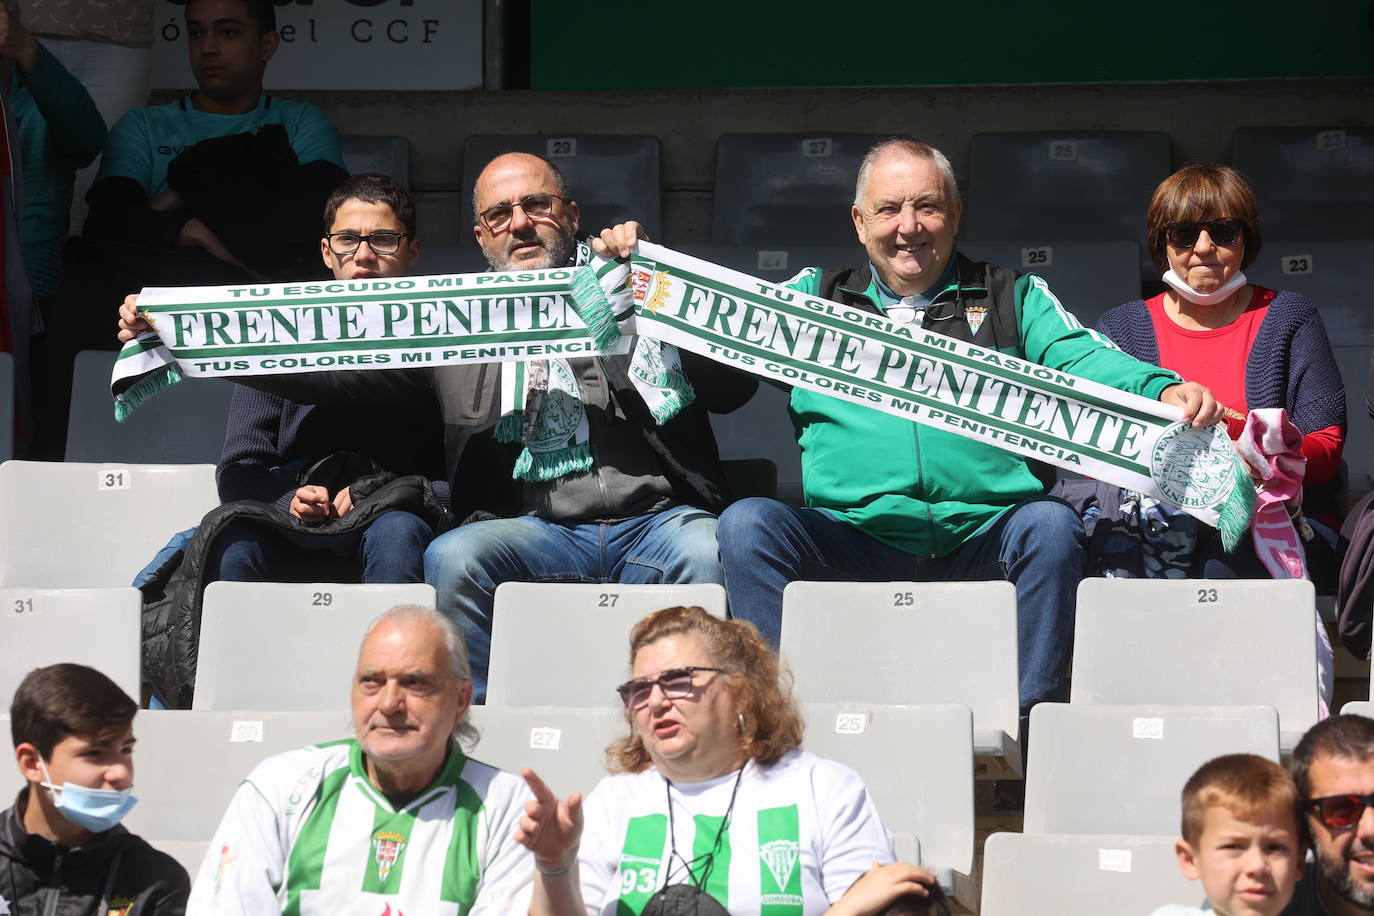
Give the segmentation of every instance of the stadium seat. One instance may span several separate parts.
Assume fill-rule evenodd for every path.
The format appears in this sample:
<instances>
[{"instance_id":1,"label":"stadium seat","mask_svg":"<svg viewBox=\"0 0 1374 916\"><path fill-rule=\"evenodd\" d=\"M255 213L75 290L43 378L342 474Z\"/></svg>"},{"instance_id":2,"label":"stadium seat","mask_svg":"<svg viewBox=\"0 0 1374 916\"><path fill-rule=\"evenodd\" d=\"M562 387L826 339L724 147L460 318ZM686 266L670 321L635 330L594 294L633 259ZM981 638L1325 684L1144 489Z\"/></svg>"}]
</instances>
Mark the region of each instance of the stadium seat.
<instances>
[{"instance_id":1,"label":"stadium seat","mask_svg":"<svg viewBox=\"0 0 1374 916\"><path fill-rule=\"evenodd\" d=\"M226 379L189 379L155 395L122 423L114 419L110 388L111 371L118 353L111 351L83 351L76 356L65 453L66 461L153 463L218 463L222 453L233 383Z\"/></svg>"},{"instance_id":2,"label":"stadium seat","mask_svg":"<svg viewBox=\"0 0 1374 916\"><path fill-rule=\"evenodd\" d=\"M1352 701L1345 704L1341 709L1341 714L1354 715L1360 715L1369 718L1374 718L1374 701Z\"/></svg>"},{"instance_id":3,"label":"stadium seat","mask_svg":"<svg viewBox=\"0 0 1374 916\"><path fill-rule=\"evenodd\" d=\"M577 134L533 135L472 135L464 142L462 188L464 207L461 216L465 223L473 211L471 195L479 173L494 157L507 152L523 152L537 155L555 163L567 179L573 199L579 204L581 230L593 232L631 219L642 223L652 238L659 238L661 222L660 185L660 143L657 137L640 135ZM460 240L466 244L471 235L460 232Z\"/></svg>"},{"instance_id":4,"label":"stadium seat","mask_svg":"<svg viewBox=\"0 0 1374 916\"><path fill-rule=\"evenodd\" d=\"M867 254L854 237L852 226L848 242L825 245L787 245L769 248L756 245L684 244L680 250L699 258L777 284L789 280L805 267L859 267L868 261Z\"/></svg>"},{"instance_id":5,"label":"stadium seat","mask_svg":"<svg viewBox=\"0 0 1374 916\"><path fill-rule=\"evenodd\" d=\"M1304 731L1317 721L1318 705L1314 592L1308 580L1196 580L1178 581L1090 578L1079 584L1070 700L1077 704L1150 704L1269 705L1278 712L1281 748L1290 750Z\"/></svg>"},{"instance_id":6,"label":"stadium seat","mask_svg":"<svg viewBox=\"0 0 1374 916\"><path fill-rule=\"evenodd\" d=\"M1141 245L1134 240L1057 242L1028 241L996 242L976 241L960 242L958 247L966 256L1043 277L1060 303L1086 327L1094 328L1102 314L1118 305L1141 297L1140 273Z\"/></svg>"},{"instance_id":7,"label":"stadium seat","mask_svg":"<svg viewBox=\"0 0 1374 916\"><path fill-rule=\"evenodd\" d=\"M0 353L0 461L7 460L13 456L15 423L15 389L14 366L12 353Z\"/></svg>"},{"instance_id":8,"label":"stadium seat","mask_svg":"<svg viewBox=\"0 0 1374 916\"><path fill-rule=\"evenodd\" d=\"M148 710L141 711L135 719L135 793L140 800L123 823L155 846L161 841L209 842L236 788L264 758L310 744L339 740L351 736L351 718L347 710L347 683L335 685L342 709L328 712ZM255 674L268 680L278 674L273 667L256 669Z\"/></svg>"},{"instance_id":9,"label":"stadium seat","mask_svg":"<svg viewBox=\"0 0 1374 916\"><path fill-rule=\"evenodd\" d=\"M561 799L574 792L589 793L606 774L605 749L614 741L629 734L625 714L620 708L543 706L505 707L487 705L471 707L471 721L480 733L480 738L470 757L518 775L523 767L532 768Z\"/></svg>"},{"instance_id":10,"label":"stadium seat","mask_svg":"<svg viewBox=\"0 0 1374 916\"><path fill-rule=\"evenodd\" d=\"M853 201L858 168L866 152L885 135L817 132L809 133L726 134L719 137L713 198L712 243L772 248L791 245L855 245L855 229L848 214Z\"/></svg>"},{"instance_id":11,"label":"stadium seat","mask_svg":"<svg viewBox=\"0 0 1374 916\"><path fill-rule=\"evenodd\" d=\"M205 513L219 504L212 465L155 465L12 461L0 464L0 585L62 588L127 586L174 534L197 524Z\"/></svg>"},{"instance_id":12,"label":"stadium seat","mask_svg":"<svg viewBox=\"0 0 1374 916\"><path fill-rule=\"evenodd\" d=\"M1179 829L1178 798L1185 782L1202 763L1227 753L1250 753L1279 760L1278 717L1268 706L1101 706L1082 704L1040 703L1031 710L1026 786L1024 832L1070 834L1102 831L1119 834L1160 835Z\"/></svg>"},{"instance_id":13,"label":"stadium seat","mask_svg":"<svg viewBox=\"0 0 1374 916\"><path fill-rule=\"evenodd\" d=\"M284 711L346 709L362 636L373 618L400 603L436 607L435 588L426 584L383 585L214 582L205 588L200 630L193 710L254 709Z\"/></svg>"},{"instance_id":14,"label":"stadium seat","mask_svg":"<svg viewBox=\"0 0 1374 916\"><path fill-rule=\"evenodd\" d=\"M1168 903L1197 906L1206 898L1200 884L1183 877L1174 854L1175 832L1162 836L1080 835L1056 835L997 832L987 838L984 849L982 890L979 913L983 916L1024 916L1031 913L1061 916L1100 916L1105 913L1146 914ZM1177 813L1177 800L1170 807Z\"/></svg>"},{"instance_id":15,"label":"stadium seat","mask_svg":"<svg viewBox=\"0 0 1374 916\"><path fill-rule=\"evenodd\" d=\"M1270 288L1298 292L1310 299L1319 309L1336 356L1346 390L1348 427L1344 455L1350 471L1352 492L1361 493L1374 487L1374 430L1366 419L1365 396L1367 392L1370 356L1374 349L1374 315L1368 307L1369 290L1374 287L1374 239L1321 241L1311 239L1275 240L1266 235L1264 249L1244 273L1254 282ZM1270 225L1261 209L1261 226Z\"/></svg>"},{"instance_id":16,"label":"stadium seat","mask_svg":"<svg viewBox=\"0 0 1374 916\"><path fill-rule=\"evenodd\" d=\"M1143 240L1148 203L1157 184L1170 174L1170 136L1160 131L1078 131L980 132L971 139L965 231L967 239L991 240L1034 239L1052 241Z\"/></svg>"},{"instance_id":17,"label":"stadium seat","mask_svg":"<svg viewBox=\"0 0 1374 916\"><path fill-rule=\"evenodd\" d=\"M1020 775L1016 608L1015 588L1007 582L938 583L882 582L795 582L789 584L784 591L781 651L795 678L798 695L808 702L848 702L894 704L959 704L972 709L975 755L998 766L987 775Z\"/></svg>"},{"instance_id":18,"label":"stadium seat","mask_svg":"<svg viewBox=\"0 0 1374 916\"><path fill-rule=\"evenodd\" d=\"M495 592L487 702L496 706L537 706L606 707L620 705L614 688L629 675L628 636L634 624L652 611L679 605L697 605L723 618L726 612L725 590L716 584L652 585L505 582Z\"/></svg>"},{"instance_id":19,"label":"stadium seat","mask_svg":"<svg viewBox=\"0 0 1374 916\"><path fill-rule=\"evenodd\" d=\"M343 134L340 138L345 166L350 174L379 173L388 176L406 189L410 189L410 140L402 136Z\"/></svg>"},{"instance_id":20,"label":"stadium seat","mask_svg":"<svg viewBox=\"0 0 1374 916\"><path fill-rule=\"evenodd\" d=\"M1243 127L1233 133L1232 165L1248 179L1255 190L1261 226L1266 236L1316 239L1374 238L1374 127L1335 128L1289 127Z\"/></svg>"},{"instance_id":21,"label":"stadium seat","mask_svg":"<svg viewBox=\"0 0 1374 916\"><path fill-rule=\"evenodd\" d=\"M787 502L799 503L802 496L802 483L800 453L794 428L788 412L789 392L771 384L759 384L756 394L743 406L728 414L710 414L710 420L722 460L765 458L775 466L777 497Z\"/></svg>"},{"instance_id":22,"label":"stadium seat","mask_svg":"<svg viewBox=\"0 0 1374 916\"><path fill-rule=\"evenodd\" d=\"M107 675L134 700L140 699L141 595L137 589L124 587L72 589L0 588L0 682L0 708L7 709L18 683L33 669L60 662L72 662L93 667Z\"/></svg>"},{"instance_id":23,"label":"stadium seat","mask_svg":"<svg viewBox=\"0 0 1374 916\"><path fill-rule=\"evenodd\" d=\"M803 707L807 726L803 748L819 756L835 760L855 770L862 778L889 831L913 834L919 843L920 864L939 872L953 871L967 877L973 871L975 831L972 715L966 705L910 706L805 703ZM954 891L953 882L942 879L941 883Z\"/></svg>"}]
</instances>

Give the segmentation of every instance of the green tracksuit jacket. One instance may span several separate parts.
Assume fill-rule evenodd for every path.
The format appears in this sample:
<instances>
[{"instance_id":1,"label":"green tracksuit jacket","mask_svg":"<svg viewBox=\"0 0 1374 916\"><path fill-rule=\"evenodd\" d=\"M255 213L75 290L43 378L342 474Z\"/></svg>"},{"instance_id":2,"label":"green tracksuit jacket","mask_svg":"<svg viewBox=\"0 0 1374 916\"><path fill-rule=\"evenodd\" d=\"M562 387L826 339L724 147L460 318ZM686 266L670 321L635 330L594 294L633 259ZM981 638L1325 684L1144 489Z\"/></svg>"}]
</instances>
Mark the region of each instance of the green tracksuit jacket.
<instances>
[{"instance_id":1,"label":"green tracksuit jacket","mask_svg":"<svg viewBox=\"0 0 1374 916\"><path fill-rule=\"evenodd\" d=\"M866 533L898 549L922 557L945 557L1003 510L1045 489L1025 458L993 446L826 395L793 388L789 407L802 452L803 487L807 506L828 509ZM1083 327L1039 277L973 261L956 252L956 281L933 297L923 328L1153 399L1181 379L1172 372L1148 365L1122 352L1104 336ZM857 269L805 268L785 286L877 314L879 300L869 264Z\"/></svg>"}]
</instances>

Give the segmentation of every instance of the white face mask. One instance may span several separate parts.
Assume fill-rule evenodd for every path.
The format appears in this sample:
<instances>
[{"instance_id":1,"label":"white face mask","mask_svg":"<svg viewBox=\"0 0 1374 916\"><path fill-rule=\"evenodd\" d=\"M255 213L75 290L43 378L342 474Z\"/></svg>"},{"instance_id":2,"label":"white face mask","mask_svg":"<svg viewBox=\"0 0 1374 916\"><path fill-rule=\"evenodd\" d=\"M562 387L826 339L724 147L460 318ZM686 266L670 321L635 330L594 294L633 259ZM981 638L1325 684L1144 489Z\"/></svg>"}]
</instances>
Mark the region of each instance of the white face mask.
<instances>
[{"instance_id":1,"label":"white face mask","mask_svg":"<svg viewBox=\"0 0 1374 916\"><path fill-rule=\"evenodd\" d=\"M1233 277L1215 291L1208 293L1201 293L1192 288L1171 268L1162 275L1162 280L1168 285L1181 297L1196 305L1212 305L1223 301L1245 286L1249 282L1242 271L1237 271Z\"/></svg>"}]
</instances>

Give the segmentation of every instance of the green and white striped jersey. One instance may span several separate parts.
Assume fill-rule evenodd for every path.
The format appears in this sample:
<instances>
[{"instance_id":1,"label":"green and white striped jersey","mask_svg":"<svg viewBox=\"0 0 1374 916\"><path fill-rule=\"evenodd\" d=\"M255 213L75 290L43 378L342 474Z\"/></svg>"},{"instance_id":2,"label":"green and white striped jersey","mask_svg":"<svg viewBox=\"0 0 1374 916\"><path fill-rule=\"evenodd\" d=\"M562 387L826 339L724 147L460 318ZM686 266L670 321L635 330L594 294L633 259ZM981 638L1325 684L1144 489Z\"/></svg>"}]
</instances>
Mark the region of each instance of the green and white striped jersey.
<instances>
[{"instance_id":1,"label":"green and white striped jersey","mask_svg":"<svg viewBox=\"0 0 1374 916\"><path fill-rule=\"evenodd\" d=\"M530 792L521 779L467 758L455 744L435 783L398 811L367 779L363 755L355 740L345 740L278 754L258 765L234 795L197 876L187 914L260 914L280 912L289 916L430 916L503 916L528 910L533 874L533 857L512 838Z\"/></svg>"},{"instance_id":2,"label":"green and white striped jersey","mask_svg":"<svg viewBox=\"0 0 1374 916\"><path fill-rule=\"evenodd\" d=\"M895 861L891 839L858 775L843 765L802 751L792 751L769 768L746 763L731 817L704 888L734 916L818 916L875 863ZM635 774L621 774L603 779L586 799L579 862L582 895L589 916L637 916L654 893L668 883L687 883L687 872L677 860L670 862L668 794L671 790L677 852L688 862L712 849L736 781L736 773L698 783L675 783L669 790L656 768ZM692 868L700 878L701 865Z\"/></svg>"}]
</instances>

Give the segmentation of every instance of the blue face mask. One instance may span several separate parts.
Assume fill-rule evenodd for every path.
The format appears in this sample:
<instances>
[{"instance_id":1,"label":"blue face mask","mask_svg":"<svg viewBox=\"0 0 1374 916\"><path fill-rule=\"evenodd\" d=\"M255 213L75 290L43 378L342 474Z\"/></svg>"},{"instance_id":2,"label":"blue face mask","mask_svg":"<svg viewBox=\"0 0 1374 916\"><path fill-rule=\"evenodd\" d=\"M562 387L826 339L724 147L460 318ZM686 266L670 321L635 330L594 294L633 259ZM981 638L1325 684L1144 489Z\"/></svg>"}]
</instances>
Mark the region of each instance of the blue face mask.
<instances>
[{"instance_id":1,"label":"blue face mask","mask_svg":"<svg viewBox=\"0 0 1374 916\"><path fill-rule=\"evenodd\" d=\"M44 763L39 759L46 781L41 784L48 789L54 805L63 816L76 825L94 833L100 833L115 827L137 802L130 788L119 790L93 789L68 782L59 787L53 784Z\"/></svg>"}]
</instances>

